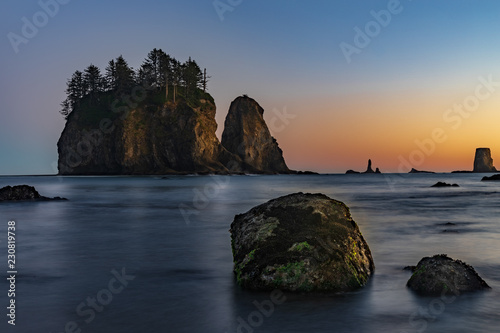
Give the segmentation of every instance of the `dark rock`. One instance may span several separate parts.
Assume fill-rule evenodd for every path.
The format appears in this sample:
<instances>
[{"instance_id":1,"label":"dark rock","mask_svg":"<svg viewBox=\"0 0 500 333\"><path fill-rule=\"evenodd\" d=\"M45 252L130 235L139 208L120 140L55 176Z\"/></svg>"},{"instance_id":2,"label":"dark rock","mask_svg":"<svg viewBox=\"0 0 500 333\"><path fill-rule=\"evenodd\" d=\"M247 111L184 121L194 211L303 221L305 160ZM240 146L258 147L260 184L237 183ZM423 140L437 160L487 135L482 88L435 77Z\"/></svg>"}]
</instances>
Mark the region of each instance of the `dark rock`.
<instances>
[{"instance_id":1,"label":"dark rock","mask_svg":"<svg viewBox=\"0 0 500 333\"><path fill-rule=\"evenodd\" d=\"M52 198L41 196L35 188L31 186L25 185L20 185L16 186L7 186L0 189L0 201L37 201L60 200L67 200L67 199L59 197Z\"/></svg>"},{"instance_id":2,"label":"dark rock","mask_svg":"<svg viewBox=\"0 0 500 333\"><path fill-rule=\"evenodd\" d=\"M319 173L311 171L295 171L297 172L292 172L293 174L302 175L319 175Z\"/></svg>"},{"instance_id":3,"label":"dark rock","mask_svg":"<svg viewBox=\"0 0 500 333\"><path fill-rule=\"evenodd\" d=\"M476 150L474 162L474 167L473 172L495 172L497 171L495 167L493 165L493 160L491 157L491 152L489 148L477 148Z\"/></svg>"},{"instance_id":4,"label":"dark rock","mask_svg":"<svg viewBox=\"0 0 500 333\"><path fill-rule=\"evenodd\" d=\"M263 110L254 100L247 97L239 97L232 103L226 121L222 145L215 134L217 127L215 119L216 108L214 100L210 95L199 90L187 100L181 96L163 103L153 102L155 96L148 96L145 101L129 108L123 106L128 112L117 112L107 98L91 107L85 103L75 108L68 117L66 125L58 142L58 166L60 175L93 175L194 174L203 175L207 174L284 173L293 173L286 165L276 140L272 137L262 116Z\"/></svg>"},{"instance_id":5,"label":"dark rock","mask_svg":"<svg viewBox=\"0 0 500 333\"><path fill-rule=\"evenodd\" d=\"M255 290L271 290L276 289L305 292L310 291L324 291L337 292L353 290L365 285L374 270L374 265L370 250L357 225L352 219L347 205L321 194L312 194L296 193L272 200L260 205L241 215L237 215L231 225L231 233L234 264L234 272L238 282L242 287Z\"/></svg>"},{"instance_id":6,"label":"dark rock","mask_svg":"<svg viewBox=\"0 0 500 333\"><path fill-rule=\"evenodd\" d=\"M237 156L251 169L250 171L258 173L291 173L284 160L282 152L276 140L271 134L264 120L263 116L264 110L255 100L247 96L240 96L232 102L228 113L225 120L221 143L228 151Z\"/></svg>"},{"instance_id":7,"label":"dark rock","mask_svg":"<svg viewBox=\"0 0 500 333\"><path fill-rule=\"evenodd\" d=\"M171 101L163 104L151 105L138 105L122 115L113 113L109 105L99 105L103 110L101 115L89 117L90 110L84 107L76 108L70 115L58 143L59 161L58 159L59 174L66 175L164 174L207 173L221 173L230 171L224 162L236 161L232 165L237 171L241 171L241 160L223 148L215 134L217 127L215 120L216 107L212 98L207 94L198 100L196 105L179 97L175 103ZM112 120L110 125L103 128L101 121L107 118Z\"/></svg>"},{"instance_id":8,"label":"dark rock","mask_svg":"<svg viewBox=\"0 0 500 333\"><path fill-rule=\"evenodd\" d=\"M380 168L376 168L376 171L373 171L372 166L372 162L370 158L368 161L367 170L363 172L360 172L352 170L348 170L347 169L346 174L379 174L381 173L379 169Z\"/></svg>"},{"instance_id":9,"label":"dark rock","mask_svg":"<svg viewBox=\"0 0 500 333\"><path fill-rule=\"evenodd\" d=\"M433 173L435 172L428 171L424 171L418 170L414 168L412 168L409 173Z\"/></svg>"},{"instance_id":10,"label":"dark rock","mask_svg":"<svg viewBox=\"0 0 500 333\"><path fill-rule=\"evenodd\" d=\"M477 273L472 267L459 260L454 260L445 255L434 255L436 256L423 258L417 265L412 276L407 283L408 287L420 295L433 296L440 296L446 294L451 294L458 295L462 293L486 289L490 288L487 284Z\"/></svg>"},{"instance_id":11,"label":"dark rock","mask_svg":"<svg viewBox=\"0 0 500 333\"><path fill-rule=\"evenodd\" d=\"M411 266L406 266L402 269L405 270L407 270L413 272L414 272L417 266L413 266L413 265Z\"/></svg>"},{"instance_id":12,"label":"dark rock","mask_svg":"<svg viewBox=\"0 0 500 333\"><path fill-rule=\"evenodd\" d=\"M457 184L450 184L443 182L437 182L437 183L431 186L432 187L459 187L459 185Z\"/></svg>"},{"instance_id":13,"label":"dark rock","mask_svg":"<svg viewBox=\"0 0 500 333\"><path fill-rule=\"evenodd\" d=\"M486 176L481 179L481 181L500 181L500 174L496 174L492 176L489 176L491 177Z\"/></svg>"},{"instance_id":14,"label":"dark rock","mask_svg":"<svg viewBox=\"0 0 500 333\"><path fill-rule=\"evenodd\" d=\"M455 171L450 172L452 173L472 173L472 171L462 170L457 170Z\"/></svg>"},{"instance_id":15,"label":"dark rock","mask_svg":"<svg viewBox=\"0 0 500 333\"><path fill-rule=\"evenodd\" d=\"M372 168L372 162L370 158L368 161L368 163L367 170L363 173L375 173Z\"/></svg>"}]
</instances>

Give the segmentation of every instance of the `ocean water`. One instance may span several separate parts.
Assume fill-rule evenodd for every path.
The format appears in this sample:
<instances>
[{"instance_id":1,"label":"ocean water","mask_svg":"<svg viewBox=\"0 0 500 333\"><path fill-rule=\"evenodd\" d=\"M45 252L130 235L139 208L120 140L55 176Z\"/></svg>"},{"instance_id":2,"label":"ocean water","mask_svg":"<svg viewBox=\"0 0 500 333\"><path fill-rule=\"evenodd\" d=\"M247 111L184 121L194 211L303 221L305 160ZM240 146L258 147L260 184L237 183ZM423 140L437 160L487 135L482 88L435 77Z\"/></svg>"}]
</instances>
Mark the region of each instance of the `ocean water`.
<instances>
[{"instance_id":1,"label":"ocean water","mask_svg":"<svg viewBox=\"0 0 500 333\"><path fill-rule=\"evenodd\" d=\"M0 272L5 278L7 269L7 221L16 220L17 261L16 300L16 328L7 325L8 283L4 277L0 283L0 332L27 332L312 332L495 332L500 324L500 182L480 182L481 174L412 174L407 175L201 176L137 177L0 177L0 186L25 184L34 185L42 195L67 197L69 202L0 203ZM308 295L288 293L252 292L240 289L233 278L229 228L234 216L271 199L295 192L323 193L348 205L371 249L376 267L375 274L366 287L352 293L332 295ZM488 291L446 298L418 297L405 287L411 273L401 268L415 264L423 257L442 253L471 264L493 289ZM438 181L460 184L460 188L429 188Z\"/></svg>"}]
</instances>

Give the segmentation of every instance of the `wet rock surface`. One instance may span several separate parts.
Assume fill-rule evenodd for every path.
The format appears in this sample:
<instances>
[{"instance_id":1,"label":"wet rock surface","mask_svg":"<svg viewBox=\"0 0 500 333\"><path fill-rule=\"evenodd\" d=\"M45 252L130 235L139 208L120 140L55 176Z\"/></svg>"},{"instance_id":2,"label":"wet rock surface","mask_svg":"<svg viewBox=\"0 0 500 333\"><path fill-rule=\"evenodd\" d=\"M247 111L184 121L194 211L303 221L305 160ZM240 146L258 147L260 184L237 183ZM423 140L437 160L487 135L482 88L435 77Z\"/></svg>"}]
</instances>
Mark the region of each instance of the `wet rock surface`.
<instances>
[{"instance_id":1,"label":"wet rock surface","mask_svg":"<svg viewBox=\"0 0 500 333\"><path fill-rule=\"evenodd\" d=\"M407 266L412 270L413 274L407 283L407 286L418 294L426 296L439 296L447 294L451 294L458 295L465 292L470 292L482 290L491 288L487 284L478 274L473 267L459 260L454 260L450 258L445 254L442 254L431 257L426 257L419 261L418 266Z\"/></svg>"},{"instance_id":2,"label":"wet rock surface","mask_svg":"<svg viewBox=\"0 0 500 333\"><path fill-rule=\"evenodd\" d=\"M0 201L38 201L61 200L67 200L67 199L59 197L52 198L41 196L38 192L33 186L23 185L19 185L15 186L7 186L0 189Z\"/></svg>"},{"instance_id":3,"label":"wet rock surface","mask_svg":"<svg viewBox=\"0 0 500 333\"><path fill-rule=\"evenodd\" d=\"M317 291L322 292L339 292L355 290L365 285L374 271L374 264L370 250L357 225L352 219L348 207L343 203L332 199L322 194L313 194L295 193L272 200L253 208L249 211L235 217L230 229L234 262L234 271L238 283L245 288L255 290L272 290L277 288L283 290L303 292Z\"/></svg>"}]
</instances>

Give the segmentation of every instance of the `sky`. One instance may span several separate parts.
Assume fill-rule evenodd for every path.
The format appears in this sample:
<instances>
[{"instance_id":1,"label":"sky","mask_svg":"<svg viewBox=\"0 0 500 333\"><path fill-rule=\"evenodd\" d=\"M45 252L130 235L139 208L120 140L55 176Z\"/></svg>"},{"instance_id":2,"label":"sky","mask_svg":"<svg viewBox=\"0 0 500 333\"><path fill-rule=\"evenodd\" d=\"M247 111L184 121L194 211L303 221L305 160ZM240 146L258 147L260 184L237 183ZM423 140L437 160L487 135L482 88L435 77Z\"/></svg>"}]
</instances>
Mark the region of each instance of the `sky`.
<instances>
[{"instance_id":1,"label":"sky","mask_svg":"<svg viewBox=\"0 0 500 333\"><path fill-rule=\"evenodd\" d=\"M342 173L349 169L364 171L369 158L384 172L407 172L412 168L436 171L471 170L476 147L490 147L496 167L500 169L500 47L498 40L500 7L499 1L417 0L362 1L358 0L180 0L176 1L142 0L132 1L104 0L4 0L0 6L0 175L56 173L57 142L66 122L59 112L67 80L74 71L83 69L92 63L104 70L108 61L122 55L134 69L139 67L150 50L159 47L182 62L191 57L212 76L207 89L216 100L219 139L230 102L240 95L246 94L258 101L265 111L264 115L272 134L278 140L289 168L327 173Z\"/></svg>"}]
</instances>

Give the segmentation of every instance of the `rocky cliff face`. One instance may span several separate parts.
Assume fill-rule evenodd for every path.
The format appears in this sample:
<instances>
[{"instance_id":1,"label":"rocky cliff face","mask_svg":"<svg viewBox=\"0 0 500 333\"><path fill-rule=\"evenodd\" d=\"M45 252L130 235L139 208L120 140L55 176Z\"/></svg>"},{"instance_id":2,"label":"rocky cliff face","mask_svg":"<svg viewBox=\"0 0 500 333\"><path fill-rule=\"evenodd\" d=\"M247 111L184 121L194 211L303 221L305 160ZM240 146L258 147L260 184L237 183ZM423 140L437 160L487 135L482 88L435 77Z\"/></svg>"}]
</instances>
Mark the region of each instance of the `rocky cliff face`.
<instances>
[{"instance_id":1,"label":"rocky cliff face","mask_svg":"<svg viewBox=\"0 0 500 333\"><path fill-rule=\"evenodd\" d=\"M71 113L58 143L59 161L58 159L59 175L99 175L144 174L206 173L273 173L288 172L280 150L262 118L262 112L256 116L250 109L240 106L230 112L226 121L226 132L231 137L239 140L235 150L229 151L222 145L215 134L217 127L215 119L216 106L210 95L206 94L201 99L187 101L179 97L176 103L143 103L131 109L124 108L124 112L112 112L111 103L94 107L87 106L78 108ZM240 154L232 153L238 151L238 147L242 148L243 162ZM229 141L228 146L234 150L234 145Z\"/></svg>"},{"instance_id":2,"label":"rocky cliff face","mask_svg":"<svg viewBox=\"0 0 500 333\"><path fill-rule=\"evenodd\" d=\"M59 174L162 174L179 172L184 173L227 173L228 169L222 163L229 153L222 147L216 136L215 107L213 100L200 98L198 105L194 106L183 100L173 103L169 102L161 105L142 105L119 116L104 112L96 119L88 119L88 110L75 110L70 116L58 143L59 161ZM233 171L241 171L241 161L234 156Z\"/></svg>"},{"instance_id":3,"label":"rocky cliff face","mask_svg":"<svg viewBox=\"0 0 500 333\"><path fill-rule=\"evenodd\" d=\"M263 173L291 173L284 160L282 151L279 147L276 139L272 137L263 117L264 110L255 100L246 96L237 97L232 103L227 116L225 120L224 131L222 135L222 145L230 152L241 158L241 159L252 172Z\"/></svg>"},{"instance_id":4,"label":"rocky cliff face","mask_svg":"<svg viewBox=\"0 0 500 333\"><path fill-rule=\"evenodd\" d=\"M491 157L491 152L489 148L477 148L476 150L474 162L474 167L473 172L495 172L497 171L495 167L493 165L493 160Z\"/></svg>"}]
</instances>

